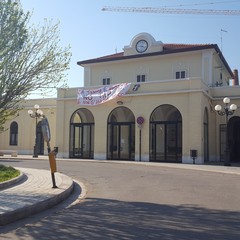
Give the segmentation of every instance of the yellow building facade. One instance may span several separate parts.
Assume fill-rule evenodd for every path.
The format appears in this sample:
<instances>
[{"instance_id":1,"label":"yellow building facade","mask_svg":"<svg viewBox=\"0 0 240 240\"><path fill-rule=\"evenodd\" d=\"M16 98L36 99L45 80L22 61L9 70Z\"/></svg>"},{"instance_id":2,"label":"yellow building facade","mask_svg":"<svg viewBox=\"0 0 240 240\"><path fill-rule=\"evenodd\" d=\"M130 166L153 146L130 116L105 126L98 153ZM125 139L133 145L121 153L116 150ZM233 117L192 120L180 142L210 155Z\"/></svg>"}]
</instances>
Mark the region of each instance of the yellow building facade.
<instances>
[{"instance_id":1,"label":"yellow building facade","mask_svg":"<svg viewBox=\"0 0 240 240\"><path fill-rule=\"evenodd\" d=\"M35 111L34 106L38 104L40 108L44 115L48 120L51 131L51 135L50 144L53 149L55 145L56 123L56 98L52 99L41 99L25 100L22 104L22 109L15 118L8 121L5 125L5 131L0 134L0 150L11 150L17 151L18 154L27 155L33 155L33 149L35 144L35 140L37 141L38 151L38 155L47 155L48 153L46 144L43 138L41 122L41 118L36 119L29 116L28 111L31 110Z\"/></svg>"},{"instance_id":2,"label":"yellow building facade","mask_svg":"<svg viewBox=\"0 0 240 240\"><path fill-rule=\"evenodd\" d=\"M233 103L240 107L240 97L236 71L235 76L216 44L167 44L155 40L149 33L141 33L133 37L129 44L123 48L123 52L78 62L80 66L84 68L84 87L64 89L58 89L57 99L46 99L36 100L48 117L52 135L52 146L58 147L58 156L66 158L142 161L192 163L193 161L191 154L197 153L195 161L200 164L210 161L219 161L223 160L226 147L226 119L214 110L215 104L222 104L223 97L229 97ZM30 154L34 137L34 121L28 117L27 111L34 103L26 100L26 108L20 112L19 117L9 122L8 129L13 121L17 122L19 127L18 146L9 146L10 129L1 135L1 148L8 149L16 148L21 154ZM238 149L240 144L240 111L238 107L233 115L229 116L228 129L228 139L231 144L230 161L240 161L240 153ZM46 154L46 148L41 153ZM2 139L8 139L4 143Z\"/></svg>"}]
</instances>

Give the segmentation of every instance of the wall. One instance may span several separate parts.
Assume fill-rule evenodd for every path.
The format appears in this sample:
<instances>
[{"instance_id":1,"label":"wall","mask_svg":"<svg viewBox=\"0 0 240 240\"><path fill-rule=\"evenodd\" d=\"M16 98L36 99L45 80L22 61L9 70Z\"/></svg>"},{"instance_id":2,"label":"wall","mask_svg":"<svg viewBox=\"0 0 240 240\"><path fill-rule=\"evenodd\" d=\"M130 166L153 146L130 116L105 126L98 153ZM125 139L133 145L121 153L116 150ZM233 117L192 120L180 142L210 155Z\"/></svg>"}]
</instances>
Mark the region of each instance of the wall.
<instances>
[{"instance_id":1,"label":"wall","mask_svg":"<svg viewBox=\"0 0 240 240\"><path fill-rule=\"evenodd\" d=\"M149 161L149 120L152 112L159 106L165 104L169 104L175 106L180 112L182 116L183 132L183 162L189 163L192 161L189 156L190 149L197 149L199 154L197 162L202 163L203 161L203 144L202 139L203 131L202 99L204 95L200 87L202 87L201 80L193 80L191 86L195 90L198 88L198 91L193 91L189 91L189 83L187 91L179 91L181 92L172 91L156 92L156 89L161 89L161 83L156 83L154 87L150 90L145 86L150 92L143 96L141 93L137 94L130 94L120 98L124 106L130 109L133 113L136 120L140 115L145 119L142 130L142 148L141 155L143 161ZM68 157L69 147L69 125L72 114L81 107L89 109L93 114L95 122L94 158L99 159L106 159L107 139L107 123L108 117L112 110L118 106L117 101L120 99L115 99L101 105L95 106L79 106L77 103L77 89L64 90L64 95L65 99L63 99L63 90L59 90L59 94L57 102L57 109L58 129L63 129L63 131L57 131L57 144L60 148L60 154L65 157ZM136 123L135 132L135 160L139 160L139 129ZM164 85L169 85L171 88L172 82L168 83L164 83ZM150 94L152 90L155 94Z\"/></svg>"},{"instance_id":2,"label":"wall","mask_svg":"<svg viewBox=\"0 0 240 240\"><path fill-rule=\"evenodd\" d=\"M200 50L199 52L195 51L187 54L186 53L182 53L171 55L167 55L151 57L138 58L120 61L115 61L111 63L107 62L99 64L92 64L85 68L85 73L84 77L85 87L92 86L97 86L102 85L102 79L107 77L111 77L111 84L114 84L122 82L136 82L136 76L140 74L146 75L146 82L156 81L163 80L175 79L175 72L181 70L187 70L187 77L192 78L196 77L201 79L202 73L201 68L202 60L202 56Z\"/></svg>"},{"instance_id":3,"label":"wall","mask_svg":"<svg viewBox=\"0 0 240 240\"><path fill-rule=\"evenodd\" d=\"M36 99L32 100L26 100L23 104L23 109L19 111L19 116L13 119L8 121L5 125L6 131L0 134L0 149L5 150L17 150L19 154L33 154L33 147L35 143L35 136L36 126L35 119L29 117L28 112L29 109L35 109L32 107L36 104L40 105L40 108L48 119L49 124L52 138L51 139L50 144L52 148L55 146L56 126L56 99ZM10 128L10 124L15 120L18 124L18 146L10 146L9 144ZM47 155L47 147L45 142L44 150Z\"/></svg>"}]
</instances>

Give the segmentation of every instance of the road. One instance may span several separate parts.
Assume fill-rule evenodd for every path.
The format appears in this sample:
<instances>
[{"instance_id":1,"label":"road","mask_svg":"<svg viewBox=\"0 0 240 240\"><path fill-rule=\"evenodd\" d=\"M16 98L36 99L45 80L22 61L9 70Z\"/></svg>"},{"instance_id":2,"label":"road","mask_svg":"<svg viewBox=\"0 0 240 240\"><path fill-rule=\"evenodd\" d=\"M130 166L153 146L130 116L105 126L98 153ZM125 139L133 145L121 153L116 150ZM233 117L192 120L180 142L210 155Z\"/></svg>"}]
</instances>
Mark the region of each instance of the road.
<instances>
[{"instance_id":1,"label":"road","mask_svg":"<svg viewBox=\"0 0 240 240\"><path fill-rule=\"evenodd\" d=\"M142 164L122 162L90 161L65 161L57 161L58 171L63 173L82 183L86 186L87 192L85 199L78 201L71 207L67 207L63 204L51 210L5 227L1 230L0 239L68 239L130 239L193 240L201 239L208 240L214 239L235 240L240 239L240 175L228 174L221 172L212 172L169 167L159 164ZM17 167L25 167L45 169L49 169L48 161L44 160L15 160L7 163ZM79 189L77 186L72 198L78 194Z\"/></svg>"}]
</instances>

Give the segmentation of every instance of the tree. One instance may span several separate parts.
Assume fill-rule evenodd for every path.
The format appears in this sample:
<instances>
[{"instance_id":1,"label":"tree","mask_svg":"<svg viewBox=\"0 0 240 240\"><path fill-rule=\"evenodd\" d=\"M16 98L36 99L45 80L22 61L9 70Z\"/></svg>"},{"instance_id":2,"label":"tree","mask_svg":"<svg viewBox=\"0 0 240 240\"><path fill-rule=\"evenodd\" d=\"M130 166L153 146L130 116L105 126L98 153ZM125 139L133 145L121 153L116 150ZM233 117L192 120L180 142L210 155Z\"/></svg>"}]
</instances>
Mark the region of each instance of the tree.
<instances>
[{"instance_id":1,"label":"tree","mask_svg":"<svg viewBox=\"0 0 240 240\"><path fill-rule=\"evenodd\" d=\"M71 55L69 47L62 48L60 45L59 31L58 29L59 23L54 24L50 21L45 20L43 26L29 26L30 12L24 13L19 0L0 0L0 129L8 119L14 117L21 107L21 103L28 95L37 90L46 94L57 87L66 86L66 70L68 69Z\"/></svg>"}]
</instances>

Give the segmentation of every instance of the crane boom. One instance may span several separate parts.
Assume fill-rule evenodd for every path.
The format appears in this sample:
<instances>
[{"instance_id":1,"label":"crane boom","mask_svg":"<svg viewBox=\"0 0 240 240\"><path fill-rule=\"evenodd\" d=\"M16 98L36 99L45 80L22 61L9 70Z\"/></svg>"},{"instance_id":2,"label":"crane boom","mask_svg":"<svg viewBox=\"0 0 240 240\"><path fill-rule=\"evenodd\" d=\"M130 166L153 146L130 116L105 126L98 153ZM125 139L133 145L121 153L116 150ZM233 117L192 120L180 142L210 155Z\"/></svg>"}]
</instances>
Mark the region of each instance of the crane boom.
<instances>
[{"instance_id":1,"label":"crane boom","mask_svg":"<svg viewBox=\"0 0 240 240\"><path fill-rule=\"evenodd\" d=\"M106 11L123 12L128 12L147 13L151 13L170 14L190 14L209 15L233 15L237 16L240 15L240 10L223 10L203 9L193 9L165 8L142 7L119 7L107 6L102 8L102 11Z\"/></svg>"}]
</instances>

